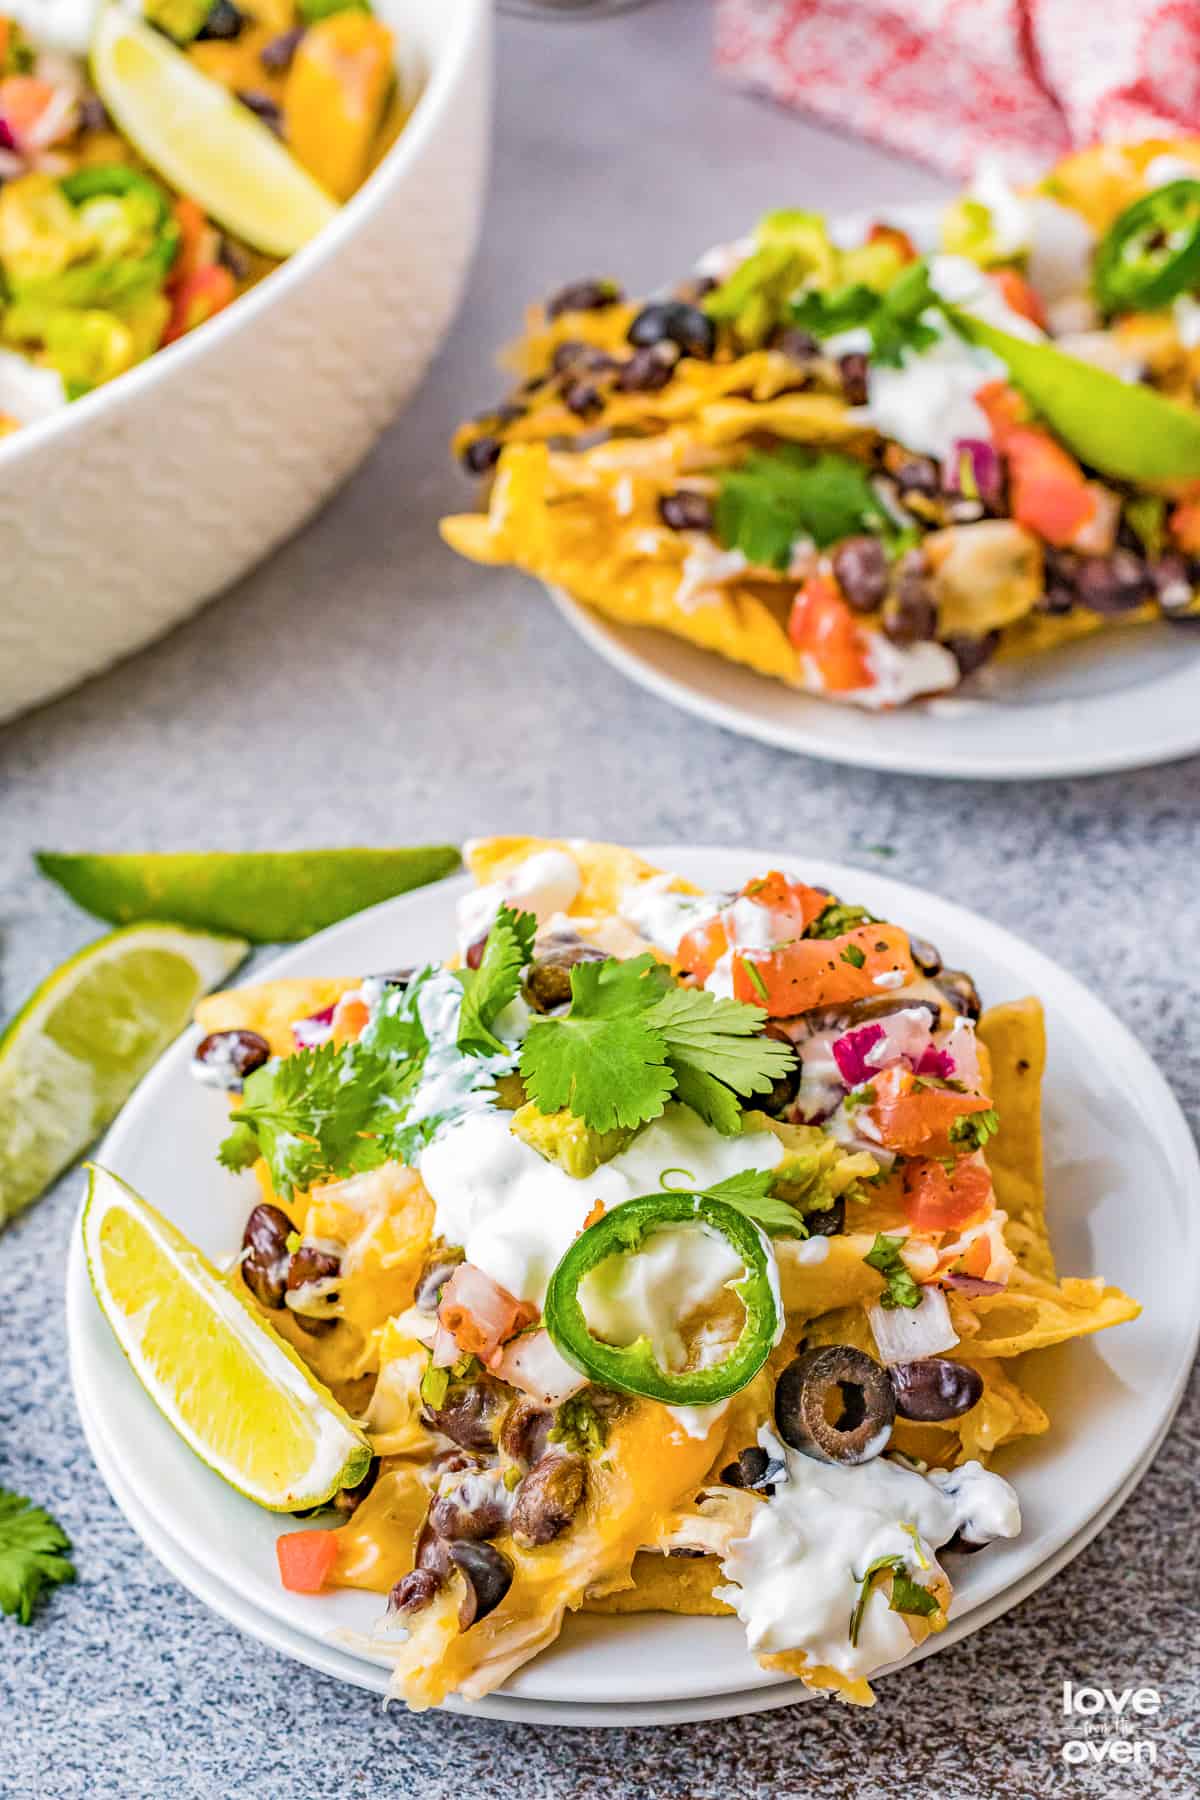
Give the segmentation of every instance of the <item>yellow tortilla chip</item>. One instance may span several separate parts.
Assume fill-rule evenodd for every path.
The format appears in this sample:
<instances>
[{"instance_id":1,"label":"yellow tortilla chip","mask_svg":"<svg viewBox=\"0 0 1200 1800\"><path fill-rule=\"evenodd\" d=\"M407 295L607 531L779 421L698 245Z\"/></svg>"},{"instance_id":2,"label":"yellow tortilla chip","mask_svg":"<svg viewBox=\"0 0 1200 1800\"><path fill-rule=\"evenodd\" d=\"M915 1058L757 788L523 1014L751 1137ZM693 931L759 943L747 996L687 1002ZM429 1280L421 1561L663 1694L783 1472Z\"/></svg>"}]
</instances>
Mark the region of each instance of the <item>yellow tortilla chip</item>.
<instances>
[{"instance_id":1,"label":"yellow tortilla chip","mask_svg":"<svg viewBox=\"0 0 1200 1800\"><path fill-rule=\"evenodd\" d=\"M952 1321L970 1358L1008 1358L1102 1330L1138 1317L1141 1305L1115 1287L1107 1286L1101 1278L1065 1278L1057 1285L1017 1267L1003 1293L965 1297L954 1293L949 1298Z\"/></svg>"},{"instance_id":2,"label":"yellow tortilla chip","mask_svg":"<svg viewBox=\"0 0 1200 1800\"><path fill-rule=\"evenodd\" d=\"M284 978L248 987L217 992L199 1000L195 1010L196 1021L206 1033L235 1029L250 1029L266 1039L274 1055L287 1056L298 1048L291 1029L292 1023L334 1005L342 994L359 985L361 977L340 978Z\"/></svg>"},{"instance_id":3,"label":"yellow tortilla chip","mask_svg":"<svg viewBox=\"0 0 1200 1800\"><path fill-rule=\"evenodd\" d=\"M1050 1281L1055 1277L1055 1265L1046 1225L1041 1116L1041 1091L1046 1059L1044 1012L1038 999L1028 998L987 1009L980 1019L977 1036L988 1052L991 1068L990 1091L999 1119L999 1128L987 1145L986 1155L999 1207L1007 1213L1010 1224L1005 1236L1023 1268Z\"/></svg>"},{"instance_id":4,"label":"yellow tortilla chip","mask_svg":"<svg viewBox=\"0 0 1200 1800\"><path fill-rule=\"evenodd\" d=\"M523 836L498 836L469 841L464 847L464 858L470 872L480 885L503 880L531 856L546 850L556 850L571 856L580 870L581 887L568 912L583 919L617 914L623 889L659 875L660 871L632 851L620 845L576 839L560 839ZM689 894L700 892L693 884L675 875L670 881L670 891Z\"/></svg>"},{"instance_id":5,"label":"yellow tortilla chip","mask_svg":"<svg viewBox=\"0 0 1200 1800\"><path fill-rule=\"evenodd\" d=\"M669 1556L654 1552L640 1552L633 1560L631 1586L600 1596L588 1596L581 1610L588 1613L623 1614L650 1612L713 1616L732 1614L732 1609L714 1596L713 1589L723 1583L719 1560L714 1557Z\"/></svg>"}]
</instances>

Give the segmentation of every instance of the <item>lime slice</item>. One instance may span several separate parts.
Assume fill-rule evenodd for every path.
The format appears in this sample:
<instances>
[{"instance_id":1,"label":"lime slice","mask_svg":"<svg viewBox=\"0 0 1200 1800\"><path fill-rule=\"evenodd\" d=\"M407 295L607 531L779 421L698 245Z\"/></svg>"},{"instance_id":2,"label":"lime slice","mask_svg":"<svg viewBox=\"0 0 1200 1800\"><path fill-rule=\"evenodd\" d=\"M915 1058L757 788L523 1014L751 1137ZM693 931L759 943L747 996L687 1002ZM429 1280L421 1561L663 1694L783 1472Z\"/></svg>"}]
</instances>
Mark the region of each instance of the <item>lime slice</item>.
<instances>
[{"instance_id":1,"label":"lime slice","mask_svg":"<svg viewBox=\"0 0 1200 1800\"><path fill-rule=\"evenodd\" d=\"M92 75L97 91L112 119L149 164L173 189L195 200L218 224L269 256L287 257L312 239L337 213L336 203L293 158L275 135L227 90L204 74L162 35L112 0L98 15L91 46Z\"/></svg>"},{"instance_id":2,"label":"lime slice","mask_svg":"<svg viewBox=\"0 0 1200 1800\"><path fill-rule=\"evenodd\" d=\"M449 845L394 849L359 848L259 853L140 853L105 855L39 853L36 860L41 871L62 886L77 904L97 916L119 925L145 919L168 919L206 930L231 931L258 943L299 940L353 913L453 872L461 864L458 848Z\"/></svg>"},{"instance_id":3,"label":"lime slice","mask_svg":"<svg viewBox=\"0 0 1200 1800\"><path fill-rule=\"evenodd\" d=\"M0 1226L34 1200L108 1123L161 1051L188 1023L198 996L224 981L248 951L242 939L211 936L166 925L141 925L103 937L56 970L37 990L0 1039Z\"/></svg>"},{"instance_id":4,"label":"lime slice","mask_svg":"<svg viewBox=\"0 0 1200 1800\"><path fill-rule=\"evenodd\" d=\"M246 1496L275 1512L319 1506L343 1486L353 1486L365 1476L372 1456L366 1438L295 1353L180 1232L115 1175L93 1165L82 1227L90 1278L98 1302L135 1374L168 1421L206 1465Z\"/></svg>"}]
</instances>

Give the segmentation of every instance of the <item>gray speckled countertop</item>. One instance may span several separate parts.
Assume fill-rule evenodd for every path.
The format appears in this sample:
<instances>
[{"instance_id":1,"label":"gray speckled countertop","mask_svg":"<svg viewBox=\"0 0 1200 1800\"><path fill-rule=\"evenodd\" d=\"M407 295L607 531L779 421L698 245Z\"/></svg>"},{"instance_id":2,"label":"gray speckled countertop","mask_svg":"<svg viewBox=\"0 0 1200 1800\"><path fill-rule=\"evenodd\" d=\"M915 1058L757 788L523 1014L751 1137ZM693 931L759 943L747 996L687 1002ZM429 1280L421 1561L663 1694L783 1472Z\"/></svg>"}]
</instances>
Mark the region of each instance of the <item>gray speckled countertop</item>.
<instances>
[{"instance_id":1,"label":"gray speckled countertop","mask_svg":"<svg viewBox=\"0 0 1200 1800\"><path fill-rule=\"evenodd\" d=\"M317 522L240 587L160 646L0 734L0 1015L91 932L87 921L32 875L32 848L241 846L445 839L494 828L802 847L870 865L875 844L893 846L887 872L934 887L1029 936L1108 996L1165 1065L1194 1120L1200 1100L1194 957L1172 954L1195 935L1196 763L1123 777L1034 787L925 783L794 760L698 724L637 691L586 651L529 583L460 565L439 544L432 521L464 496L440 449L454 421L493 393L488 358L527 298L579 273L609 271L651 285L774 200L855 204L938 193L932 178L711 83L701 0L663 1L589 25L503 25L496 171L483 248L459 325L413 407ZM884 1682L872 1714L819 1705L699 1726L596 1735L399 1712L262 1649L200 1606L144 1551L101 1485L79 1431L68 1386L61 1304L63 1257L81 1182L75 1175L0 1240L0 1480L51 1505L74 1538L80 1577L25 1631L0 1617L0 1794L7 1800L406 1796L614 1796L614 1800L785 1800L789 1796L1195 1795L1198 1688L1196 1540L1200 1397L1195 1381L1171 1437L1140 1489L1099 1539L1047 1588L957 1648ZM1155 1770L1076 1774L1061 1762L1063 1679L1159 1687Z\"/></svg>"}]
</instances>

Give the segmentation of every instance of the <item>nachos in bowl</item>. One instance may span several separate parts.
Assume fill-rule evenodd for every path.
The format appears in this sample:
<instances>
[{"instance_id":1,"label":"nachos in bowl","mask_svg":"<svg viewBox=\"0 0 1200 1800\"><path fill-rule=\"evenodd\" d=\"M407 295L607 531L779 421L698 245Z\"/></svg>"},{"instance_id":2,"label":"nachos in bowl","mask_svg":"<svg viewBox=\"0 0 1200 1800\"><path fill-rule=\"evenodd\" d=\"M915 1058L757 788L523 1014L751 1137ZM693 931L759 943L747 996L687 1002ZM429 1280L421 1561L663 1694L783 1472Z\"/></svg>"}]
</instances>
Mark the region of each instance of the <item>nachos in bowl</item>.
<instances>
[{"instance_id":1,"label":"nachos in bowl","mask_svg":"<svg viewBox=\"0 0 1200 1800\"><path fill-rule=\"evenodd\" d=\"M638 304L607 279L576 282L530 312L510 395L459 430L454 445L466 469L488 483L482 509L443 520L445 541L474 561L515 565L623 623L655 626L812 694L874 709L951 691L995 656L1024 657L1116 625L1197 618L1200 559L1200 141L1095 149L1070 158L1034 189L1019 194L990 172L928 229L928 243L881 217L864 229L840 231L814 212L770 212L748 237L710 252L671 293Z\"/></svg>"},{"instance_id":2,"label":"nachos in bowl","mask_svg":"<svg viewBox=\"0 0 1200 1800\"><path fill-rule=\"evenodd\" d=\"M995 1450L1052 1424L1022 1383L1020 1357L1136 1317L1138 1304L1101 1280L1057 1276L1044 1218L1039 1113L1045 1036L1035 999L983 1009L969 973L945 968L935 947L783 868L765 868L735 894L706 893L615 845L498 837L467 849L478 887L458 905L458 956L445 963L328 981L279 980L202 1000L196 1073L234 1091L233 1125L220 1159L261 1183L232 1278L365 1429L373 1458L365 1480L337 1496L340 1526L291 1530L277 1541L283 1583L303 1593L347 1585L379 1594L382 1616L371 1646L394 1664L393 1691L415 1709L488 1693L554 1640L568 1611L736 1613L760 1662L855 1703L871 1703L870 1675L946 1624L958 1558L1021 1529L1017 1493L988 1466Z\"/></svg>"}]
</instances>

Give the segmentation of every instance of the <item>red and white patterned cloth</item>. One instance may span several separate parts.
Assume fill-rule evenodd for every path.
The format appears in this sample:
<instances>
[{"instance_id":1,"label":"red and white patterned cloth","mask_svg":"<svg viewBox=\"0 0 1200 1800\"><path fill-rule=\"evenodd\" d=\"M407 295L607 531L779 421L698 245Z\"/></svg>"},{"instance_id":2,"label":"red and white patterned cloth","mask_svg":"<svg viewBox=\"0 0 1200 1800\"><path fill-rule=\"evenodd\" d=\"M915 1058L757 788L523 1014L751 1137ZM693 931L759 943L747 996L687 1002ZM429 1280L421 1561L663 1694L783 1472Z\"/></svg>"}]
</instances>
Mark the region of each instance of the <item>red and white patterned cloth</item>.
<instances>
[{"instance_id":1,"label":"red and white patterned cloth","mask_svg":"<svg viewBox=\"0 0 1200 1800\"><path fill-rule=\"evenodd\" d=\"M1200 130L1200 0L752 0L717 0L717 61L720 71L839 127L887 145L952 175L967 177L983 154L995 157L1015 176L1030 177L1070 150L1097 141L1186 135Z\"/></svg>"}]
</instances>

